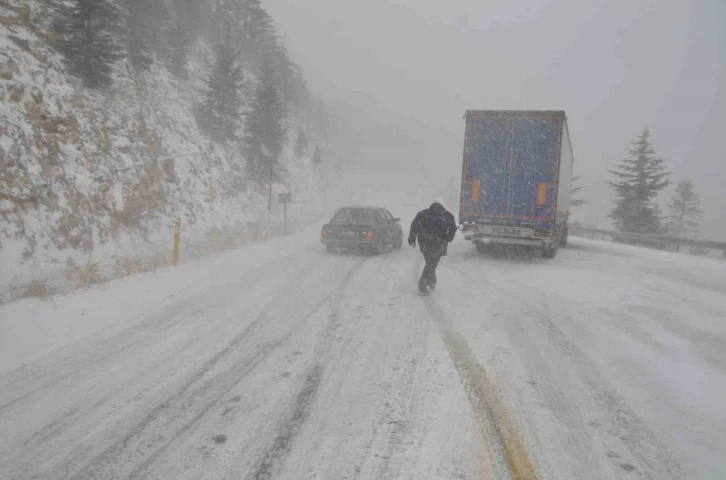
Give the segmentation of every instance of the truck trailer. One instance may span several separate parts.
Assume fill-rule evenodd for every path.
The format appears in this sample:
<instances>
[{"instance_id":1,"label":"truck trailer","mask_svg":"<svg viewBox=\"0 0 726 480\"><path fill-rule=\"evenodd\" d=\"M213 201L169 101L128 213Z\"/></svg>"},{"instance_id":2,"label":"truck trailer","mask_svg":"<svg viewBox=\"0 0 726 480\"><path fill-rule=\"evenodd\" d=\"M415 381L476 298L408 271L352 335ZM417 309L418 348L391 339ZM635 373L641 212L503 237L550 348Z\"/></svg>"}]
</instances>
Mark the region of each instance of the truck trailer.
<instances>
[{"instance_id":1,"label":"truck trailer","mask_svg":"<svg viewBox=\"0 0 726 480\"><path fill-rule=\"evenodd\" d=\"M466 125L460 200L459 221L466 240L471 240L482 254L491 244L529 246L541 249L544 258L554 258L560 245L566 245L568 233L567 223L570 205L573 155L564 111L502 111L473 110L465 112Z\"/></svg>"}]
</instances>

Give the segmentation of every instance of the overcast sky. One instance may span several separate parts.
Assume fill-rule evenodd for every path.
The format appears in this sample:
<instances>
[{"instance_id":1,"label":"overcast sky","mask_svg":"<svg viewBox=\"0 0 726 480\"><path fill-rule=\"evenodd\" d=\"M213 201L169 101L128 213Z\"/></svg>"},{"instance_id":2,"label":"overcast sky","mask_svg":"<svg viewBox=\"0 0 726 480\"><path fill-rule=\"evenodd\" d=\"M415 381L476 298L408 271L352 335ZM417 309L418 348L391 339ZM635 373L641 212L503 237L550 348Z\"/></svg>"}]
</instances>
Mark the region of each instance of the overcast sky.
<instances>
[{"instance_id":1,"label":"overcast sky","mask_svg":"<svg viewBox=\"0 0 726 480\"><path fill-rule=\"evenodd\" d=\"M323 97L355 96L383 108L438 128L443 138L463 138L463 114L466 109L562 109L567 111L576 160L575 173L584 176L592 203L579 216L607 227L611 196L605 184L608 169L622 157L628 145L647 125L651 128L657 154L666 159L674 172L673 181L688 177L697 183L707 214L701 227L706 237L726 239L726 16L726 3L721 0L686 1L622 0L601 1L419 0L265 0L267 6L288 43L295 60L302 65L314 89ZM452 150L442 163L450 162L453 177L460 176L462 142L452 148L446 139L446 148ZM665 208L670 192L659 200Z\"/></svg>"}]
</instances>

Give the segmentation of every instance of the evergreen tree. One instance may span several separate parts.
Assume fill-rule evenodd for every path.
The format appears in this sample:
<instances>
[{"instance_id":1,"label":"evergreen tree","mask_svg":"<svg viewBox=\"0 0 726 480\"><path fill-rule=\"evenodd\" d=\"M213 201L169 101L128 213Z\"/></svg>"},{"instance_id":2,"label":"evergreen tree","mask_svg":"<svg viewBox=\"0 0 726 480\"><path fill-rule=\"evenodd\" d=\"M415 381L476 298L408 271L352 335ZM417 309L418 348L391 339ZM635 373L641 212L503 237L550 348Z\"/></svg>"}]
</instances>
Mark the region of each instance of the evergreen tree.
<instances>
[{"instance_id":1,"label":"evergreen tree","mask_svg":"<svg viewBox=\"0 0 726 480\"><path fill-rule=\"evenodd\" d=\"M271 16L263 7L260 0L220 0L217 16L220 21L229 21L233 28L232 35L241 51L252 62L259 63L269 51L268 47L275 41L276 35Z\"/></svg>"},{"instance_id":2,"label":"evergreen tree","mask_svg":"<svg viewBox=\"0 0 726 480\"><path fill-rule=\"evenodd\" d=\"M571 198L570 203L571 207L578 207L589 203L588 200L581 198L577 198L577 194L583 190L584 186L579 184L583 177L581 176L572 177Z\"/></svg>"},{"instance_id":3,"label":"evergreen tree","mask_svg":"<svg viewBox=\"0 0 726 480\"><path fill-rule=\"evenodd\" d=\"M148 70L153 63L153 51L162 44L162 33L165 29L170 18L164 0L125 0L127 12L126 25L126 35L128 58L132 65L136 68L143 71Z\"/></svg>"},{"instance_id":4,"label":"evergreen tree","mask_svg":"<svg viewBox=\"0 0 726 480\"><path fill-rule=\"evenodd\" d=\"M189 55L189 49L198 37L201 20L201 7L197 0L174 0L174 14L173 18L170 22L169 28L165 30L165 48L164 53L167 65L170 71L176 76L180 78L186 78L188 73Z\"/></svg>"},{"instance_id":5,"label":"evergreen tree","mask_svg":"<svg viewBox=\"0 0 726 480\"><path fill-rule=\"evenodd\" d=\"M208 132L213 139L219 141L232 140L236 138L236 132L241 116L240 112L242 101L240 91L243 79L242 68L237 64L238 51L232 47L229 36L227 31L224 42L216 47L214 65L205 84L204 101L198 106L200 126L204 130Z\"/></svg>"},{"instance_id":6,"label":"evergreen tree","mask_svg":"<svg viewBox=\"0 0 726 480\"><path fill-rule=\"evenodd\" d=\"M189 57L188 59L189 38L184 24L180 22L173 23L168 32L168 37L167 64L170 72L180 78L186 78L188 73Z\"/></svg>"},{"instance_id":7,"label":"evergreen tree","mask_svg":"<svg viewBox=\"0 0 726 480\"><path fill-rule=\"evenodd\" d=\"M309 144L307 136L302 129L298 134L298 135L295 147L295 152L298 157L302 157L306 153Z\"/></svg>"},{"instance_id":8,"label":"evergreen tree","mask_svg":"<svg viewBox=\"0 0 726 480\"><path fill-rule=\"evenodd\" d=\"M102 88L113 84L113 64L123 56L114 36L120 12L111 0L71 0L66 2L58 2L56 9L56 19L53 26L57 38L56 45L59 51L65 56L67 65L71 73L80 77L88 88Z\"/></svg>"},{"instance_id":9,"label":"evergreen tree","mask_svg":"<svg viewBox=\"0 0 726 480\"><path fill-rule=\"evenodd\" d=\"M667 178L670 173L666 171L665 161L657 157L650 141L650 133L647 127L633 144L633 148L629 150L629 158L622 161L617 170L610 170L616 177L616 181L608 183L615 193L617 198L610 216L619 230L625 232L656 234L662 231L659 209L655 201L657 194L669 185Z\"/></svg>"},{"instance_id":10,"label":"evergreen tree","mask_svg":"<svg viewBox=\"0 0 726 480\"><path fill-rule=\"evenodd\" d=\"M299 67L291 61L286 46L278 39L275 38L270 40L269 44L265 46L265 55L269 60L275 73L277 80L278 88L286 103L301 105L305 99L307 87L301 71Z\"/></svg>"},{"instance_id":11,"label":"evergreen tree","mask_svg":"<svg viewBox=\"0 0 726 480\"><path fill-rule=\"evenodd\" d=\"M270 62L266 60L263 64L259 81L254 93L251 108L246 118L246 125L244 141L245 152L253 174L258 179L265 179L265 173L278 162L286 138L284 106L277 88L275 76Z\"/></svg>"},{"instance_id":12,"label":"evergreen tree","mask_svg":"<svg viewBox=\"0 0 726 480\"><path fill-rule=\"evenodd\" d=\"M668 225L669 231L678 236L683 237L688 235L697 233L699 224L696 219L704 213L700 209L700 196L696 193L694 183L689 180L681 180L677 185L674 194L668 207L670 211L670 221Z\"/></svg>"}]
</instances>

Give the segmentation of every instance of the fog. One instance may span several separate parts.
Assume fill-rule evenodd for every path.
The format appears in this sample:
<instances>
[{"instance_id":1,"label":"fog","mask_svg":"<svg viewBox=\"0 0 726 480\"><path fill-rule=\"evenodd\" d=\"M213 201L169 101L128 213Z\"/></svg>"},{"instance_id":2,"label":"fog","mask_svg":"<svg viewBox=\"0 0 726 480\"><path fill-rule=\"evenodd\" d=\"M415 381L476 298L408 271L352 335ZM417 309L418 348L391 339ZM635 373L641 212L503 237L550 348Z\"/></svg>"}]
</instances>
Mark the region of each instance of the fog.
<instances>
[{"instance_id":1,"label":"fog","mask_svg":"<svg viewBox=\"0 0 726 480\"><path fill-rule=\"evenodd\" d=\"M608 172L625 154L625 150L647 124L651 129L656 152L667 161L673 173L671 180L692 179L700 191L704 213L701 228L706 238L726 239L726 167L721 135L726 124L726 38L724 34L725 4L716 0L688 2L626 1L602 2L548 1L523 2L466 0L370 0L363 2L332 0L266 0L266 6L285 35L294 60L300 64L314 91L348 119L361 140L347 161L360 189L397 189L415 196L447 195L446 188L460 177L463 136L463 114L466 109L561 109L567 112L575 155L575 174L584 176L585 194L590 203L574 213L582 221L608 229L612 195L606 183ZM670 189L658 198L665 213L671 193Z\"/></svg>"}]
</instances>

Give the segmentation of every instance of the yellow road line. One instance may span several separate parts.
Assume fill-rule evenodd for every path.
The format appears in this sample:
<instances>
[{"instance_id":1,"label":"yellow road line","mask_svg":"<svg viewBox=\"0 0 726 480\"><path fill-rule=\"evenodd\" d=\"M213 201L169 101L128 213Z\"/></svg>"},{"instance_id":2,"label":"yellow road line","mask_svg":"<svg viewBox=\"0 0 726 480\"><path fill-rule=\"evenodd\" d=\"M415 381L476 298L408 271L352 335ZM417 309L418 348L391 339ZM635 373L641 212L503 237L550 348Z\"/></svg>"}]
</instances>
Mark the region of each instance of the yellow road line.
<instances>
[{"instance_id":1,"label":"yellow road line","mask_svg":"<svg viewBox=\"0 0 726 480\"><path fill-rule=\"evenodd\" d=\"M442 309L432 298L428 298L427 303L438 325L441 337L448 350L458 374L465 386L466 392L474 413L484 450L489 458L475 458L475 474L477 478L490 479L510 478L514 480L537 480L535 472L516 425L509 413L506 402L498 389L483 367L479 364L464 338L449 324Z\"/></svg>"}]
</instances>

